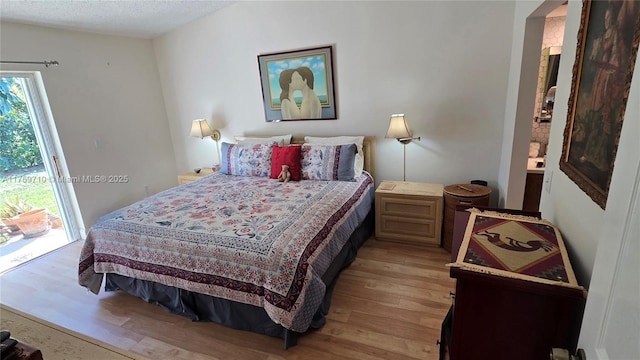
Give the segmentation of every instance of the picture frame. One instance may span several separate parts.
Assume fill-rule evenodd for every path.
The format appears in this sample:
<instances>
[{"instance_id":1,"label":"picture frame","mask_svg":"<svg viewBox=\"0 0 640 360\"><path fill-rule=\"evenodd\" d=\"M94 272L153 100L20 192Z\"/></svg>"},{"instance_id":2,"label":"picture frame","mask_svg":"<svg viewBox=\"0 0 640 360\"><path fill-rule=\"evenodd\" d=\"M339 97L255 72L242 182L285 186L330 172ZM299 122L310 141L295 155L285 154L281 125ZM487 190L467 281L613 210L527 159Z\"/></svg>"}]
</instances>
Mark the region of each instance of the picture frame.
<instances>
[{"instance_id":1,"label":"picture frame","mask_svg":"<svg viewBox=\"0 0 640 360\"><path fill-rule=\"evenodd\" d=\"M258 61L266 122L306 120L324 120L337 119L337 108L335 94L333 55L333 45L258 55Z\"/></svg>"},{"instance_id":2,"label":"picture frame","mask_svg":"<svg viewBox=\"0 0 640 360\"><path fill-rule=\"evenodd\" d=\"M627 102L640 39L640 4L633 1L616 2L583 0L576 54L573 69L571 91L568 103L567 119L560 162L560 169L603 209L605 209Z\"/></svg>"}]
</instances>

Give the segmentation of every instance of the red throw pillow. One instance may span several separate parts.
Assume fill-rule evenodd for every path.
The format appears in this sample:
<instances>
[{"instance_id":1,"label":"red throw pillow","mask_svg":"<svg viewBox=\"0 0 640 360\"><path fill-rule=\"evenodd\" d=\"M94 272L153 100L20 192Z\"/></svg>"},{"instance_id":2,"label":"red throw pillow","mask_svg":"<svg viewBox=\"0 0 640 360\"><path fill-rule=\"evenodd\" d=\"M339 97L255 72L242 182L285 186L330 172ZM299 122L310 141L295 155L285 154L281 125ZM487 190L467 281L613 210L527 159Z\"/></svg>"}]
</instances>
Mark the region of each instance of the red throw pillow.
<instances>
[{"instance_id":1,"label":"red throw pillow","mask_svg":"<svg viewBox=\"0 0 640 360\"><path fill-rule=\"evenodd\" d=\"M270 178L277 179L282 169L282 165L288 165L291 175L291 180L298 181L301 179L301 145L290 145L292 146L280 147L277 146L273 148L271 167L271 174Z\"/></svg>"}]
</instances>

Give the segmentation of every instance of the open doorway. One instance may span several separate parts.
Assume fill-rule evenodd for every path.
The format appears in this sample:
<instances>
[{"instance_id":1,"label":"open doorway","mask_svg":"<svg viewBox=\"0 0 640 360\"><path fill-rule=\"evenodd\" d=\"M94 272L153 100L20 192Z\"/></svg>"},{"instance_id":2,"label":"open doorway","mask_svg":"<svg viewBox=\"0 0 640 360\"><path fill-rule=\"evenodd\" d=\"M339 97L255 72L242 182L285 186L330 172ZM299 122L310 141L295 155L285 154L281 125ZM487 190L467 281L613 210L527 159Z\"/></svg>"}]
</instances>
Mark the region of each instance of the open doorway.
<instances>
[{"instance_id":1,"label":"open doorway","mask_svg":"<svg viewBox=\"0 0 640 360\"><path fill-rule=\"evenodd\" d=\"M21 73L0 72L0 264L0 273L5 272L23 263L81 238L79 216L77 205L71 184L63 174L67 174L66 166L39 73Z\"/></svg>"},{"instance_id":2,"label":"open doorway","mask_svg":"<svg viewBox=\"0 0 640 360\"><path fill-rule=\"evenodd\" d=\"M553 105L555 101L555 92L559 61L561 56L567 10L567 4L563 4L548 14L545 19L538 75L538 80L534 111L532 115L532 124L527 165L527 171L522 209L528 211L539 211L540 200L543 186L543 181L546 164L546 157L550 134L551 122L553 118Z\"/></svg>"}]
</instances>

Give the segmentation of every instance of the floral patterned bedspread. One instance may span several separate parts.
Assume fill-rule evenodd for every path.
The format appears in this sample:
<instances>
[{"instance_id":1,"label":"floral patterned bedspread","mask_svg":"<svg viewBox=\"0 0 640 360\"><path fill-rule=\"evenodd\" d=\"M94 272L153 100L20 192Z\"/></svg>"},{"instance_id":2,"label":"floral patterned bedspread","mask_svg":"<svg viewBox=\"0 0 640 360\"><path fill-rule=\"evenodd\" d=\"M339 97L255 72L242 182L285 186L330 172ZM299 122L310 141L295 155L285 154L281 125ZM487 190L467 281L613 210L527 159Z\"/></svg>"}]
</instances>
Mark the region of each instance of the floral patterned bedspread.
<instances>
[{"instance_id":1,"label":"floral patterned bedspread","mask_svg":"<svg viewBox=\"0 0 640 360\"><path fill-rule=\"evenodd\" d=\"M373 180L366 172L354 182L308 180L284 183L264 177L242 177L214 173L196 181L167 190L102 217L90 230L82 250L79 265L79 284L98 294L105 273L114 273L139 279L148 280L196 292L263 307L272 320L293 331L305 332L326 291L321 277L354 230L366 216L373 204Z\"/></svg>"}]
</instances>

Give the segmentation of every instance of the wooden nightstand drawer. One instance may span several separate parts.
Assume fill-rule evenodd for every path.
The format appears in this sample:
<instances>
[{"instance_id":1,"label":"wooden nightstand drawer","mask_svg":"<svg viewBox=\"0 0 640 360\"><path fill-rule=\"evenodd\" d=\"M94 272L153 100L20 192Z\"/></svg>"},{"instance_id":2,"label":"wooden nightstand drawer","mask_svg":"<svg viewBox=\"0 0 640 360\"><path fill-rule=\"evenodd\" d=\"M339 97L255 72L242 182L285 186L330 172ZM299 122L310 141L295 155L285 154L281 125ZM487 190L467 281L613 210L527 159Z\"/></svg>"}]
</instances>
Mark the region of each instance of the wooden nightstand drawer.
<instances>
[{"instance_id":1,"label":"wooden nightstand drawer","mask_svg":"<svg viewBox=\"0 0 640 360\"><path fill-rule=\"evenodd\" d=\"M388 216L382 215L380 218L380 230L378 236L385 239L397 241L405 241L423 244L439 245L440 236L435 236L438 234L440 227L436 226L436 219L417 218L394 216Z\"/></svg>"},{"instance_id":2,"label":"wooden nightstand drawer","mask_svg":"<svg viewBox=\"0 0 640 360\"><path fill-rule=\"evenodd\" d=\"M420 198L413 199L406 197L401 197L390 195L380 197L379 204L381 215L397 215L405 217L427 218L431 219L435 218L438 207L438 199Z\"/></svg>"},{"instance_id":3,"label":"wooden nightstand drawer","mask_svg":"<svg viewBox=\"0 0 640 360\"><path fill-rule=\"evenodd\" d=\"M398 182L386 181L381 183L376 192L375 210L376 214L376 238L382 240L401 242L432 246L440 246L443 206L443 185L409 182Z\"/></svg>"}]
</instances>

